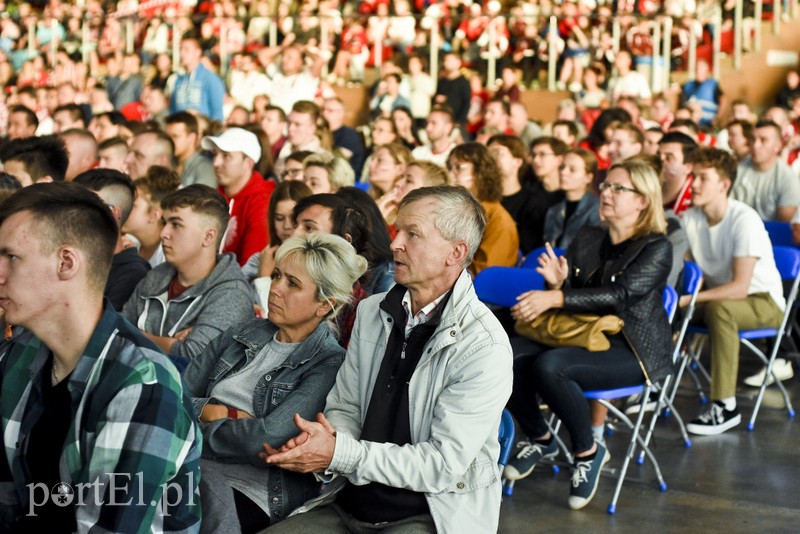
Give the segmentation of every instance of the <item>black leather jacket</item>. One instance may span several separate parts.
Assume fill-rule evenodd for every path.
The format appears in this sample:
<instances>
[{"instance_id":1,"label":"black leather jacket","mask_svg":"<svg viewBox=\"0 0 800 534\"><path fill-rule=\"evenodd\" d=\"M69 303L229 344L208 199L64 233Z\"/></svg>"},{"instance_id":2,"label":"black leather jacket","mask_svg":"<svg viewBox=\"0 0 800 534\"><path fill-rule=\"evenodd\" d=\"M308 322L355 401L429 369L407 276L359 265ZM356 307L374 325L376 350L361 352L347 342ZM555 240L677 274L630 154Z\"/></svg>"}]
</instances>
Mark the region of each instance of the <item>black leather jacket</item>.
<instances>
[{"instance_id":1,"label":"black leather jacket","mask_svg":"<svg viewBox=\"0 0 800 534\"><path fill-rule=\"evenodd\" d=\"M648 380L652 382L660 380L667 375L671 367L671 329L663 306L662 294L671 268L672 258L672 246L665 235L653 234L633 240L622 255L606 269L598 287L585 287L592 274L603 269L601 251L607 232L604 228L583 227L566 252L570 273L563 287L565 309L573 312L599 314L614 314L624 320L623 335L642 366Z\"/></svg>"}]
</instances>

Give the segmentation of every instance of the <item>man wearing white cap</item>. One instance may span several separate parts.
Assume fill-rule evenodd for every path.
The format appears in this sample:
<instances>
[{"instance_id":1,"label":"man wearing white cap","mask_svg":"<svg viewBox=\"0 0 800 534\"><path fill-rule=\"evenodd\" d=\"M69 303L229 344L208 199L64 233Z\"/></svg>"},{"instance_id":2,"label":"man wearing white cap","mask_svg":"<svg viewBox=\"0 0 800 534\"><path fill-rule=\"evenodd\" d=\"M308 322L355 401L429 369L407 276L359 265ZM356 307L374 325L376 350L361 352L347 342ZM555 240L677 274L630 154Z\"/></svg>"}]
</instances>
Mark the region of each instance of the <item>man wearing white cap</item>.
<instances>
[{"instance_id":1,"label":"man wearing white cap","mask_svg":"<svg viewBox=\"0 0 800 534\"><path fill-rule=\"evenodd\" d=\"M268 245L267 218L269 201L275 186L274 182L265 180L255 168L261 157L261 146L255 134L241 128L229 128L220 135L204 137L201 142L202 149L211 151L213 155L213 164L218 184L218 190L225 198L229 207L231 218L223 245L223 252L234 252L240 265L244 265L252 255L262 250Z\"/></svg>"}]
</instances>

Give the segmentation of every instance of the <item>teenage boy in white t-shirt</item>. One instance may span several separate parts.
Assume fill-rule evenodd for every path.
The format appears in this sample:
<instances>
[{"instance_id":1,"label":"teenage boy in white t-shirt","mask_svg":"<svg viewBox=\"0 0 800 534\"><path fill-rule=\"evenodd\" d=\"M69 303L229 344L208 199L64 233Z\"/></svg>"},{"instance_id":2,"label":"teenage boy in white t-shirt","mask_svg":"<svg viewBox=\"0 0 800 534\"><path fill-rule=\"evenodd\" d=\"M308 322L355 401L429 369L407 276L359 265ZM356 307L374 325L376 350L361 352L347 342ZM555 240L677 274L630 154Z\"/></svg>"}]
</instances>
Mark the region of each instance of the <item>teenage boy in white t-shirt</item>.
<instances>
[{"instance_id":1,"label":"teenage boy in white t-shirt","mask_svg":"<svg viewBox=\"0 0 800 534\"><path fill-rule=\"evenodd\" d=\"M711 403L706 412L686 426L689 432L702 435L715 435L734 427L742 421L735 399L739 354L738 329L779 327L785 304L781 279L775 264L771 244L763 223L755 210L741 202L727 198L736 178L737 164L733 156L719 149L702 147L695 150L689 159L693 165L692 207L684 214L683 223L689 240L691 256L704 273L704 289L698 295L698 317L703 319L710 332L712 363ZM689 296L683 296L680 302L681 306L688 304Z\"/></svg>"}]
</instances>

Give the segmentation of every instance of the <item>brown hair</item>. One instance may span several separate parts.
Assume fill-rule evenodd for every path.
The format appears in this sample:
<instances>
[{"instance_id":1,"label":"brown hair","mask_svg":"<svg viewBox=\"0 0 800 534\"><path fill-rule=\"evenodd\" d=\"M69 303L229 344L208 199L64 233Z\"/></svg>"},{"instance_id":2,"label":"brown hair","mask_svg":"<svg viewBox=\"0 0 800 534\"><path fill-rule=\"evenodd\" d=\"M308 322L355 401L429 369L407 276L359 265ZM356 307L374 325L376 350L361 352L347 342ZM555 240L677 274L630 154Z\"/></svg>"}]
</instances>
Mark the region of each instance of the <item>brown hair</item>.
<instances>
[{"instance_id":1,"label":"brown hair","mask_svg":"<svg viewBox=\"0 0 800 534\"><path fill-rule=\"evenodd\" d=\"M476 187L476 198L482 202L499 202L502 198L502 185L500 172L494 159L483 144L473 142L469 142L457 146L452 150L448 158L448 163L455 161L470 163L474 166L474 176Z\"/></svg>"},{"instance_id":2,"label":"brown hair","mask_svg":"<svg viewBox=\"0 0 800 534\"><path fill-rule=\"evenodd\" d=\"M275 219L278 202L290 200L296 202L304 198L312 195L312 191L303 181L291 180L282 182L278 184L272 193L268 209L268 228L270 241L270 245L280 245L281 243L275 230Z\"/></svg>"}]
</instances>

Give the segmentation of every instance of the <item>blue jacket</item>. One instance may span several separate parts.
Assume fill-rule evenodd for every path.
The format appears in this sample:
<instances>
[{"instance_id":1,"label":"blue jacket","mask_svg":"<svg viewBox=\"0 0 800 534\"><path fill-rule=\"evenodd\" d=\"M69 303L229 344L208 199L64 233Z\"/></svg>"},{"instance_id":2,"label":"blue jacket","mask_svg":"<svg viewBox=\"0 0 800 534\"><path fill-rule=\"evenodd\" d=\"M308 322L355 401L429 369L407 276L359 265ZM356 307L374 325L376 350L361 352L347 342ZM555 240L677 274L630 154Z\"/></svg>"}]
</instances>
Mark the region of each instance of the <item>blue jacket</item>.
<instances>
[{"instance_id":1,"label":"blue jacket","mask_svg":"<svg viewBox=\"0 0 800 534\"><path fill-rule=\"evenodd\" d=\"M306 419L314 420L317 413L324 409L326 396L333 385L339 368L344 360L344 352L329 329L327 322L323 322L279 367L261 377L253 393L254 419L222 419L209 423L200 423L204 440L203 458L225 463L249 464L263 473L263 483L259 487L268 492L271 522L282 519L308 499L319 494L319 485L312 475L302 475L266 465L258 456L264 442L277 448L299 433L293 421L293 414L297 413ZM183 377L199 418L203 408L210 400L209 393L220 380L239 371L254 359L275 334L278 328L268 320L257 319L231 328L211 342L199 356L192 360Z\"/></svg>"},{"instance_id":2,"label":"blue jacket","mask_svg":"<svg viewBox=\"0 0 800 534\"><path fill-rule=\"evenodd\" d=\"M170 113L188 110L194 110L214 120L223 121L223 104L225 92L225 86L222 80L215 74L200 64L193 72L180 74L177 78L170 102Z\"/></svg>"}]
</instances>

